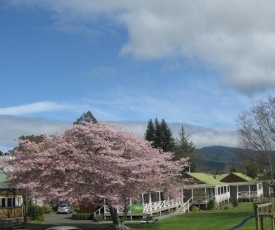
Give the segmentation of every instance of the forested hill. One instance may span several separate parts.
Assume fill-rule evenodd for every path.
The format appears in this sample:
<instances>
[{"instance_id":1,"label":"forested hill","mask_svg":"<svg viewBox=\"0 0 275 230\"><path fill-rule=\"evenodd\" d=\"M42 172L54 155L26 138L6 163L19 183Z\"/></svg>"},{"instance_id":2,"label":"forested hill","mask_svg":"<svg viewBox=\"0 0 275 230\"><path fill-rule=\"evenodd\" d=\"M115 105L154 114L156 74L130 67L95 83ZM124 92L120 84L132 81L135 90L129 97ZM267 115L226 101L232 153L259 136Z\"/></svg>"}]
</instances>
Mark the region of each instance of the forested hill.
<instances>
[{"instance_id":1,"label":"forested hill","mask_svg":"<svg viewBox=\"0 0 275 230\"><path fill-rule=\"evenodd\" d=\"M209 147L205 147L200 149L196 149L197 156L198 158L198 162L200 163L200 167L202 167L207 170L223 170L229 165L233 165L237 168L241 166L240 164L240 160L237 153L240 149L232 147L220 146L211 146Z\"/></svg>"}]
</instances>

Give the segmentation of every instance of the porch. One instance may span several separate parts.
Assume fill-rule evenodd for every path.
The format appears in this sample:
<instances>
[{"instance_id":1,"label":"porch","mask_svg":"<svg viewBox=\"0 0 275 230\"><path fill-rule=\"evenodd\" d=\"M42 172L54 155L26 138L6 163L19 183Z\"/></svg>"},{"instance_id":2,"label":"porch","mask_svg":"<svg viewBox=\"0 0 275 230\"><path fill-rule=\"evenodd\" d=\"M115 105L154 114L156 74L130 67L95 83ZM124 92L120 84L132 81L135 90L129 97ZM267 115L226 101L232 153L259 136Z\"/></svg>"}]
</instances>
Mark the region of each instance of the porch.
<instances>
[{"instance_id":1,"label":"porch","mask_svg":"<svg viewBox=\"0 0 275 230\"><path fill-rule=\"evenodd\" d=\"M252 199L261 197L264 193L262 183L256 183L254 184L231 184L230 187L230 191L231 197L235 197L238 199Z\"/></svg>"},{"instance_id":2,"label":"porch","mask_svg":"<svg viewBox=\"0 0 275 230\"><path fill-rule=\"evenodd\" d=\"M188 190L185 190L185 195L186 199L190 199L192 196L192 204L197 205L208 205L210 200L214 200L217 206L221 203L225 201L229 202L230 198L230 191L229 186L225 185L223 186L210 186L206 187L198 186L190 186Z\"/></svg>"},{"instance_id":3,"label":"porch","mask_svg":"<svg viewBox=\"0 0 275 230\"><path fill-rule=\"evenodd\" d=\"M181 198L164 200L142 204L130 204L128 208L129 212L128 210L127 216L131 218L136 217L141 217L145 215L146 214L152 215L156 214L161 215L165 212L173 212L177 211L183 213L187 212L189 211L192 204L192 198L185 202L184 202L182 196ZM94 215L103 215L105 219L106 217L110 217L110 211L108 205L104 205L96 211L95 210ZM124 206L120 205L117 205L116 208L119 216L123 216ZM139 209L135 209L131 208L134 206L139 206Z\"/></svg>"}]
</instances>

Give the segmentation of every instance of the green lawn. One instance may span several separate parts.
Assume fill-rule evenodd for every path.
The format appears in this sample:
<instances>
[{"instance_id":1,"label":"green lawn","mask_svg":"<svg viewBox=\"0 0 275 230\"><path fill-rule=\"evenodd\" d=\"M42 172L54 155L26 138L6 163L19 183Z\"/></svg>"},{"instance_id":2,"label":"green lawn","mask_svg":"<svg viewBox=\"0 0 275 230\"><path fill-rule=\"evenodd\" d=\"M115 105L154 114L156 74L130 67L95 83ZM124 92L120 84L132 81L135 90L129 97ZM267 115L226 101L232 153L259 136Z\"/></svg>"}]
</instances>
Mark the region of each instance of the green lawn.
<instances>
[{"instance_id":1,"label":"green lawn","mask_svg":"<svg viewBox=\"0 0 275 230\"><path fill-rule=\"evenodd\" d=\"M200 211L187 213L172 217L166 219L160 220L155 224L144 224L140 222L126 222L126 225L130 227L131 230L147 229L154 230L226 230L237 225L244 219L249 216L253 214L253 202L245 202L243 203L239 203L239 207L233 209L231 205L228 205L229 209L227 210ZM93 224L89 225L85 225L79 224L77 226L84 230L104 230L109 229L111 222L101 222L100 227ZM255 230L255 218L252 218L239 228L236 230ZM29 224L25 227L30 230L44 230L47 228L45 224ZM264 218L264 229L271 229L271 220L268 218Z\"/></svg>"},{"instance_id":2,"label":"green lawn","mask_svg":"<svg viewBox=\"0 0 275 230\"><path fill-rule=\"evenodd\" d=\"M228 229L235 226L248 216L253 215L253 203L249 202L239 203L239 207L233 208L229 205L230 209L226 210L200 211L196 212L191 212L158 221L158 224L151 224L131 223L127 222L127 226L131 227L131 230L144 229L169 230L167 229L178 230L186 229L199 230L217 230ZM255 217L246 222L243 226L239 227L238 230L255 230ZM266 229L271 229L270 223L270 219L264 219L264 225L266 225Z\"/></svg>"}]
</instances>

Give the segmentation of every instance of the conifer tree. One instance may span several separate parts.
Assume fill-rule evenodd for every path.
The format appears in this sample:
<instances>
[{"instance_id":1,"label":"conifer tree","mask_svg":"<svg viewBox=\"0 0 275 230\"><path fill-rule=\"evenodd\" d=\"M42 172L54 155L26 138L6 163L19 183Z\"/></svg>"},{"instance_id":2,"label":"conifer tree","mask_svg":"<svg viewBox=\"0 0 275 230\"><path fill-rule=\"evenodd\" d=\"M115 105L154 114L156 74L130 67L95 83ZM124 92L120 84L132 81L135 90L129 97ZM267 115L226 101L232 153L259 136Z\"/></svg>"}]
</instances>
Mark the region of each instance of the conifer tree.
<instances>
[{"instance_id":1,"label":"conifer tree","mask_svg":"<svg viewBox=\"0 0 275 230\"><path fill-rule=\"evenodd\" d=\"M82 116L77 119L76 122L72 123L75 124L83 124L84 122L97 123L97 120L96 119L90 111L86 111L88 112L82 114Z\"/></svg>"},{"instance_id":2,"label":"conifer tree","mask_svg":"<svg viewBox=\"0 0 275 230\"><path fill-rule=\"evenodd\" d=\"M156 117L154 124L151 118L148 122L147 129L144 136L145 140L149 141L153 141L152 146L155 148L160 148L164 150L165 151L171 151L174 146L174 139L171 131L164 119L163 118L161 122L160 123Z\"/></svg>"},{"instance_id":3,"label":"conifer tree","mask_svg":"<svg viewBox=\"0 0 275 230\"><path fill-rule=\"evenodd\" d=\"M156 148L162 148L163 146L163 135L161 126L157 118L156 118L154 123L155 127L155 138L153 146Z\"/></svg>"},{"instance_id":4,"label":"conifer tree","mask_svg":"<svg viewBox=\"0 0 275 230\"><path fill-rule=\"evenodd\" d=\"M190 158L189 165L189 169L187 170L195 171L195 162L194 162L196 157L195 154L195 147L191 141L189 141L189 136L186 134L184 129L182 125L180 132L178 133L179 135L179 139L176 139L176 143L173 149L174 155L174 160L179 160L179 159L188 157Z\"/></svg>"},{"instance_id":5,"label":"conifer tree","mask_svg":"<svg viewBox=\"0 0 275 230\"><path fill-rule=\"evenodd\" d=\"M147 128L145 132L144 139L150 142L154 142L155 140L155 127L153 122L152 119L149 119L147 126Z\"/></svg>"},{"instance_id":6,"label":"conifer tree","mask_svg":"<svg viewBox=\"0 0 275 230\"><path fill-rule=\"evenodd\" d=\"M162 119L160 126L161 126L162 138L162 146L161 146L164 151L172 151L173 148L175 144L175 140L174 139L171 131L164 119Z\"/></svg>"}]
</instances>

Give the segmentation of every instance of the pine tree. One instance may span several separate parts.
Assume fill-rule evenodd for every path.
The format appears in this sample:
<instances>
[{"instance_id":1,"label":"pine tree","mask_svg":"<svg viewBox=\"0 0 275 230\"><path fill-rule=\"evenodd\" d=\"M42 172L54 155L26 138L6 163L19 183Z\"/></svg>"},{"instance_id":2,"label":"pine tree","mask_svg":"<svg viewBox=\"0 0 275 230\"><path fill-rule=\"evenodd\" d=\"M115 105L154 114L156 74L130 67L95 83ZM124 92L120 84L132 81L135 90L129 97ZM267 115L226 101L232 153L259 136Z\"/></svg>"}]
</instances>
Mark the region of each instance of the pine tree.
<instances>
[{"instance_id":1,"label":"pine tree","mask_svg":"<svg viewBox=\"0 0 275 230\"><path fill-rule=\"evenodd\" d=\"M162 149L165 151L172 151L173 148L175 144L175 140L174 139L171 131L164 119L162 119L160 126L161 126L162 138Z\"/></svg>"},{"instance_id":2,"label":"pine tree","mask_svg":"<svg viewBox=\"0 0 275 230\"><path fill-rule=\"evenodd\" d=\"M195 171L195 147L191 141L189 141L189 136L186 134L184 129L182 125L180 132L178 133L179 135L179 139L180 140L176 139L176 143L173 149L174 155L174 160L180 160L178 159L189 157L190 159L190 163L189 168L191 171Z\"/></svg>"},{"instance_id":3,"label":"pine tree","mask_svg":"<svg viewBox=\"0 0 275 230\"><path fill-rule=\"evenodd\" d=\"M82 114L82 116L76 120L77 121L72 124L83 124L83 122L86 122L97 123L97 120L96 119L90 111L87 112Z\"/></svg>"},{"instance_id":4,"label":"pine tree","mask_svg":"<svg viewBox=\"0 0 275 230\"><path fill-rule=\"evenodd\" d=\"M144 139L148 141L153 142L155 141L155 127L153 122L151 118L148 122L146 131L145 132Z\"/></svg>"},{"instance_id":5,"label":"pine tree","mask_svg":"<svg viewBox=\"0 0 275 230\"><path fill-rule=\"evenodd\" d=\"M157 118L156 118L154 123L155 127L155 138L153 146L156 148L162 148L163 144L163 135L161 126Z\"/></svg>"},{"instance_id":6,"label":"pine tree","mask_svg":"<svg viewBox=\"0 0 275 230\"><path fill-rule=\"evenodd\" d=\"M145 140L154 142L152 144L152 146L155 148L160 148L164 150L165 151L171 151L174 146L174 139L172 133L164 119L162 119L161 123L159 122L157 118L156 118L154 122L154 124L151 118L148 122L147 129L144 136Z\"/></svg>"}]
</instances>

